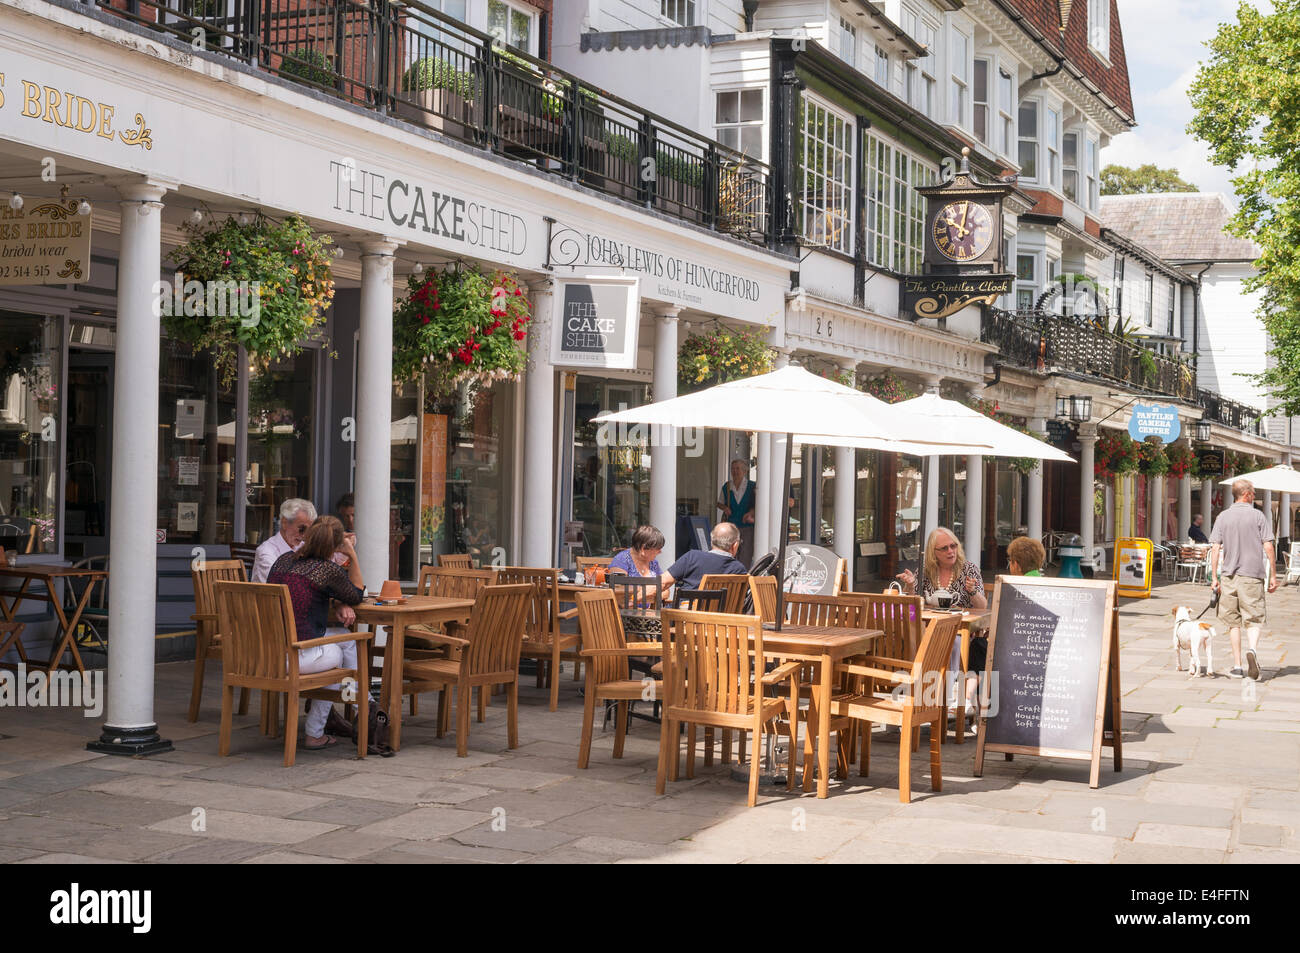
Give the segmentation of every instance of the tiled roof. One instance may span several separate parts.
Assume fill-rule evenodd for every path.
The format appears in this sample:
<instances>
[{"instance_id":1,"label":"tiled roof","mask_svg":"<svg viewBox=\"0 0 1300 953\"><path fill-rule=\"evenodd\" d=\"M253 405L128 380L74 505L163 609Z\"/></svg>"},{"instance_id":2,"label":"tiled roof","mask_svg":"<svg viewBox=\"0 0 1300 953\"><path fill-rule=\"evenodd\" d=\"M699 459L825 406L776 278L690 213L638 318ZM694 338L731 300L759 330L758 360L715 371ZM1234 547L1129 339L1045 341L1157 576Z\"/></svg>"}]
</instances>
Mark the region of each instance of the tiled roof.
<instances>
[{"instance_id":1,"label":"tiled roof","mask_svg":"<svg viewBox=\"0 0 1300 953\"><path fill-rule=\"evenodd\" d=\"M1101 197L1101 219L1105 226L1134 241L1167 261L1251 261L1259 256L1254 242L1229 235L1224 228L1234 211L1225 196L1219 193L1166 193Z\"/></svg>"},{"instance_id":2,"label":"tiled roof","mask_svg":"<svg viewBox=\"0 0 1300 953\"><path fill-rule=\"evenodd\" d=\"M1128 71L1117 0L1089 0L1110 3L1110 24L1109 65L1089 50L1088 39L1088 20L1086 4L1073 3L1064 37L1065 57L1130 117L1134 115ZM1001 0L1001 6L1019 13L1042 34L1053 47L1060 49L1061 0Z\"/></svg>"}]
</instances>

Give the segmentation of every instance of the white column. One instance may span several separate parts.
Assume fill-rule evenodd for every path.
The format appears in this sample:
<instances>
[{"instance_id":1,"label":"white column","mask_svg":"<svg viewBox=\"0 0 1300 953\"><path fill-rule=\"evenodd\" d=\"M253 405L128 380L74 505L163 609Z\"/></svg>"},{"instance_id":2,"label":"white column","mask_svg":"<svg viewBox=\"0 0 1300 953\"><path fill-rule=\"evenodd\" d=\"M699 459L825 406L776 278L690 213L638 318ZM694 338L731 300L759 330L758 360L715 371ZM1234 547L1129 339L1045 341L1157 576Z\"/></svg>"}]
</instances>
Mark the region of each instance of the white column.
<instances>
[{"instance_id":1,"label":"white column","mask_svg":"<svg viewBox=\"0 0 1300 953\"><path fill-rule=\"evenodd\" d=\"M1150 476L1148 480L1148 527L1149 537L1154 545L1160 545L1163 541L1164 530L1163 497L1163 476Z\"/></svg>"},{"instance_id":2,"label":"white column","mask_svg":"<svg viewBox=\"0 0 1300 953\"><path fill-rule=\"evenodd\" d=\"M360 304L356 393L356 461L354 475L356 549L363 579L368 590L377 591L388 577L390 519L392 376L393 254L398 244L389 240L375 239L362 242Z\"/></svg>"},{"instance_id":3,"label":"white column","mask_svg":"<svg viewBox=\"0 0 1300 953\"><path fill-rule=\"evenodd\" d=\"M1271 490L1265 490L1262 497L1263 511L1269 522L1270 527L1274 526L1273 494Z\"/></svg>"},{"instance_id":4,"label":"white column","mask_svg":"<svg viewBox=\"0 0 1300 953\"><path fill-rule=\"evenodd\" d=\"M939 524L939 481L940 469L938 456L923 457L923 468L925 495L924 507L925 513L925 522L920 542L923 551L930 535ZM930 377L925 380L925 391L938 395L941 381L939 377Z\"/></svg>"},{"instance_id":5,"label":"white column","mask_svg":"<svg viewBox=\"0 0 1300 953\"><path fill-rule=\"evenodd\" d=\"M1192 505L1191 501L1192 481L1189 475L1185 474L1179 481L1178 518L1178 542L1189 539L1189 533L1192 517Z\"/></svg>"},{"instance_id":6,"label":"white column","mask_svg":"<svg viewBox=\"0 0 1300 953\"><path fill-rule=\"evenodd\" d=\"M1097 429L1095 425L1085 424L1079 426L1080 454L1079 458L1080 476L1080 509L1081 525L1080 536L1084 553L1082 564L1092 567L1092 551L1094 544L1094 496L1093 489L1094 467L1094 451L1097 438Z\"/></svg>"},{"instance_id":7,"label":"white column","mask_svg":"<svg viewBox=\"0 0 1300 953\"><path fill-rule=\"evenodd\" d=\"M1043 496L1044 462L1040 460L1028 476L1028 491L1026 520L1028 537L1041 540L1044 534L1043 515ZM1036 436L1046 439L1046 424L1044 418L1030 418L1029 428Z\"/></svg>"},{"instance_id":8,"label":"white column","mask_svg":"<svg viewBox=\"0 0 1300 953\"><path fill-rule=\"evenodd\" d=\"M983 519L984 515L984 455L967 455L966 462L964 548L967 559L978 567L982 566ZM970 390L972 397L981 397L984 387L977 387Z\"/></svg>"},{"instance_id":9,"label":"white column","mask_svg":"<svg viewBox=\"0 0 1300 953\"><path fill-rule=\"evenodd\" d=\"M833 521L834 551L848 562L850 580L853 578L856 529L855 495L856 481L856 450L851 447L834 447L835 479ZM855 375L857 362L852 360L841 361L840 370L850 375Z\"/></svg>"},{"instance_id":10,"label":"white column","mask_svg":"<svg viewBox=\"0 0 1300 953\"><path fill-rule=\"evenodd\" d=\"M652 434L650 489L650 520L665 536L665 547L659 558L661 566L668 567L675 560L677 472L677 455L674 427L661 427L658 434ZM678 316L680 309L675 307L659 309L654 318L655 328L652 392L655 403L677 397Z\"/></svg>"},{"instance_id":11,"label":"white column","mask_svg":"<svg viewBox=\"0 0 1300 953\"><path fill-rule=\"evenodd\" d=\"M524 467L524 484L515 491L523 493L524 502L521 565L548 568L553 562L554 481L555 469L555 376L550 354L550 342L553 305L552 285L548 279L542 284L528 288L533 311L527 334L529 363L525 376Z\"/></svg>"},{"instance_id":12,"label":"white column","mask_svg":"<svg viewBox=\"0 0 1300 953\"><path fill-rule=\"evenodd\" d=\"M160 739L154 713L156 571L160 338L160 313L154 289L160 278L162 197L167 188L150 182L122 187L116 335L117 343L113 398L110 508L112 519L109 542L114 567L109 579L109 624L113 640L108 654L106 719L101 737L88 745L89 750L126 755L149 754L172 750L171 742Z\"/></svg>"},{"instance_id":13,"label":"white column","mask_svg":"<svg viewBox=\"0 0 1300 953\"><path fill-rule=\"evenodd\" d=\"M757 435L758 442L755 501L754 559L773 548L772 537L772 509L771 502L773 486L771 476L773 469L772 438L770 433L762 432Z\"/></svg>"},{"instance_id":14,"label":"white column","mask_svg":"<svg viewBox=\"0 0 1300 953\"><path fill-rule=\"evenodd\" d=\"M1202 481L1201 488L1200 511L1203 518L1202 529L1208 537L1212 527L1212 497L1215 485L1213 480L1207 479Z\"/></svg>"}]
</instances>

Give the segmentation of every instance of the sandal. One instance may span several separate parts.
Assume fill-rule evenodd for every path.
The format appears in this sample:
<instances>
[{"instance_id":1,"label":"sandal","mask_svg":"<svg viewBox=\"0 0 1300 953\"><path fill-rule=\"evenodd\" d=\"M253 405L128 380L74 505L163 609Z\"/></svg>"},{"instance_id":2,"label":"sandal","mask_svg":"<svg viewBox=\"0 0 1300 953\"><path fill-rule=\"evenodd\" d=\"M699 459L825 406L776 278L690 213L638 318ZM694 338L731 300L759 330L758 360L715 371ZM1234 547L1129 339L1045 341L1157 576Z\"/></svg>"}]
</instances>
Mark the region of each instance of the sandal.
<instances>
[{"instance_id":1,"label":"sandal","mask_svg":"<svg viewBox=\"0 0 1300 953\"><path fill-rule=\"evenodd\" d=\"M316 751L325 749L338 745L337 739L328 734L323 734L320 738L324 739L322 743L318 744L309 744L313 739L308 735L299 747L300 750Z\"/></svg>"},{"instance_id":2,"label":"sandal","mask_svg":"<svg viewBox=\"0 0 1300 953\"><path fill-rule=\"evenodd\" d=\"M336 709L331 708L324 729L325 735L351 739L355 736L352 724L338 713Z\"/></svg>"}]
</instances>

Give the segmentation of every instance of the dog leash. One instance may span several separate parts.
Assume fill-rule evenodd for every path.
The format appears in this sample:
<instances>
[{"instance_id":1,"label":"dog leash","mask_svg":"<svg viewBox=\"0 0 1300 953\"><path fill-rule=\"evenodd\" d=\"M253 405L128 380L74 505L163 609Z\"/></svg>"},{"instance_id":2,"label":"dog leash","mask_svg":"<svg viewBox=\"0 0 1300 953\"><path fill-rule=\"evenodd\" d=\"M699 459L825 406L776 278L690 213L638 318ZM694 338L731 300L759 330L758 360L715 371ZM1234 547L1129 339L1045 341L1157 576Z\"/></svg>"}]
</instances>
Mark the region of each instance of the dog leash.
<instances>
[{"instance_id":1,"label":"dog leash","mask_svg":"<svg viewBox=\"0 0 1300 953\"><path fill-rule=\"evenodd\" d=\"M1211 598L1208 604L1195 619L1199 620L1209 610L1217 607L1219 600L1220 592L1216 589L1212 594Z\"/></svg>"}]
</instances>

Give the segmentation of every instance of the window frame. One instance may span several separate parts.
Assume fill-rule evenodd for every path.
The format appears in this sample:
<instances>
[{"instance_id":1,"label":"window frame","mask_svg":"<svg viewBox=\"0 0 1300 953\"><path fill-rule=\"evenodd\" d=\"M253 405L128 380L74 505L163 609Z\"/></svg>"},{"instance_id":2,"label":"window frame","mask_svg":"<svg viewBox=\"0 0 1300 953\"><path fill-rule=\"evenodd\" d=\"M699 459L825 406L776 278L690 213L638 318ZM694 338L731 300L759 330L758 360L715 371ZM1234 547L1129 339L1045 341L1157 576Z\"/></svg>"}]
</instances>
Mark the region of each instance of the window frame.
<instances>
[{"instance_id":1,"label":"window frame","mask_svg":"<svg viewBox=\"0 0 1300 953\"><path fill-rule=\"evenodd\" d=\"M1041 292L1039 282L1042 271L1039 266L1042 262L1045 252L1041 250L1031 250L1023 251L1017 248L1015 252L1014 291L1016 311L1032 310L1035 302ZM1029 259L1032 263L1032 278L1023 278L1020 274L1020 259ZM1020 295L1025 292L1029 294L1028 307L1020 308Z\"/></svg>"},{"instance_id":2,"label":"window frame","mask_svg":"<svg viewBox=\"0 0 1300 953\"><path fill-rule=\"evenodd\" d=\"M660 18L679 27L691 27L699 25L701 10L700 0L660 0L659 9ZM684 9L687 13L687 22L669 12L669 6L679 14Z\"/></svg>"},{"instance_id":3,"label":"window frame","mask_svg":"<svg viewBox=\"0 0 1300 953\"><path fill-rule=\"evenodd\" d=\"M766 132L767 116L768 111L767 84L761 85L736 85L714 88L714 119L713 128L714 136L719 142L723 142L722 129L738 129L736 146L732 147L736 152L748 155L741 146L741 135L738 131L747 128L758 128L760 132L760 155L751 157L766 163L768 140ZM740 94L755 90L759 91L762 101L760 109L760 119L756 121L747 121L740 118ZM737 120L733 123L721 123L719 116L719 97L726 94L733 94L737 96Z\"/></svg>"},{"instance_id":4,"label":"window frame","mask_svg":"<svg viewBox=\"0 0 1300 953\"><path fill-rule=\"evenodd\" d=\"M1109 64L1110 16L1110 0L1088 0L1087 5L1088 43L1090 51Z\"/></svg>"},{"instance_id":5,"label":"window frame","mask_svg":"<svg viewBox=\"0 0 1300 953\"><path fill-rule=\"evenodd\" d=\"M857 127L853 117L841 111L822 98L806 90L801 95L801 120L798 130L799 179L798 222L800 236L820 248L849 256L854 255L854 190L857 186L854 146L857 135ZM807 199L809 192L809 115L809 109L821 110L830 119L837 121L843 130L842 147L829 140L819 140L826 148L826 155L820 170L815 173L824 186L824 201L821 207L810 205ZM810 234L808 223L811 213L814 218L819 212L824 218L823 231L816 235ZM829 162L836 152L841 157L846 177L841 181L833 177L835 165ZM831 233L832 218L842 221L835 241L825 240ZM843 201L832 206L829 186L833 182Z\"/></svg>"},{"instance_id":6,"label":"window frame","mask_svg":"<svg viewBox=\"0 0 1300 953\"><path fill-rule=\"evenodd\" d=\"M874 77L877 84L888 90L891 86L890 81L892 69L892 61L887 51L883 50L879 45L873 44L874 54ZM881 72L883 68L884 75L882 80Z\"/></svg>"},{"instance_id":7,"label":"window frame","mask_svg":"<svg viewBox=\"0 0 1300 953\"><path fill-rule=\"evenodd\" d=\"M1084 202L1080 197L1081 164L1080 159L1081 154L1080 147L1081 141L1086 141L1083 135L1078 129L1065 132L1062 137L1062 145L1061 162L1062 168L1061 185L1063 197L1077 205L1083 206ZM1069 154L1066 148L1066 141L1072 138L1074 142L1074 162L1072 166L1069 162ZM1074 183L1074 195L1071 196L1066 183L1072 174Z\"/></svg>"},{"instance_id":8,"label":"window frame","mask_svg":"<svg viewBox=\"0 0 1300 953\"><path fill-rule=\"evenodd\" d=\"M900 274L920 274L924 256L926 201L916 190L917 185L929 185L938 182L938 165L892 140L866 128L859 137L866 179L861 185L864 191L863 209L866 215L864 230L866 245L862 257L872 267Z\"/></svg>"},{"instance_id":9,"label":"window frame","mask_svg":"<svg viewBox=\"0 0 1300 953\"><path fill-rule=\"evenodd\" d=\"M521 51L533 56L538 56L540 49L540 14L538 10L521 3L516 0L488 0L483 8L486 17L485 32L491 34L490 18L492 4L498 3L507 9L508 13L514 12L526 15L529 20L529 48ZM510 18L508 14L507 21L507 35L506 39L496 38L506 49L521 49L511 45L509 41L510 25ZM470 6L467 2L467 11Z\"/></svg>"},{"instance_id":10,"label":"window frame","mask_svg":"<svg viewBox=\"0 0 1300 953\"><path fill-rule=\"evenodd\" d=\"M1087 191L1087 209L1095 213L1099 208L1099 161L1100 143L1096 137L1087 137L1086 142L1085 169L1085 179Z\"/></svg>"},{"instance_id":11,"label":"window frame","mask_svg":"<svg viewBox=\"0 0 1300 953\"><path fill-rule=\"evenodd\" d=\"M1040 99L1027 97L1019 103L1017 110L1017 145L1016 160L1021 169L1021 175L1028 180L1035 182L1040 181L1038 173L1041 162L1042 143L1041 138L1043 118L1043 104ZM1033 144L1033 167L1027 173L1023 157L1023 147L1027 144ZM1034 110L1034 128L1031 134L1026 132L1023 111L1030 108Z\"/></svg>"},{"instance_id":12,"label":"window frame","mask_svg":"<svg viewBox=\"0 0 1300 953\"><path fill-rule=\"evenodd\" d=\"M997 65L997 107L1001 139L1000 154L1009 157L1013 156L1017 136L1016 117L1017 108L1016 97L1015 74L1004 68L1000 62ZM1003 90L1004 80L1007 86Z\"/></svg>"},{"instance_id":13,"label":"window frame","mask_svg":"<svg viewBox=\"0 0 1300 953\"><path fill-rule=\"evenodd\" d=\"M855 69L858 69L859 43L856 26L850 22L843 16L839 16L839 24L837 36L837 46L836 55L843 61ZM849 44L850 48L846 57L844 48L846 36L850 40Z\"/></svg>"},{"instance_id":14,"label":"window frame","mask_svg":"<svg viewBox=\"0 0 1300 953\"><path fill-rule=\"evenodd\" d=\"M1057 189L1061 188L1061 160L1062 110L1047 106L1045 110L1046 116L1046 127L1043 138L1043 144L1046 152L1048 179L1047 183L1050 188Z\"/></svg>"},{"instance_id":15,"label":"window frame","mask_svg":"<svg viewBox=\"0 0 1300 953\"><path fill-rule=\"evenodd\" d=\"M950 112L956 114L949 116L950 123L964 129L971 128L966 117L971 98L973 38L955 27L949 32L948 43L948 67L951 97L949 102ZM960 40L964 45L964 53L959 58L957 49Z\"/></svg>"},{"instance_id":16,"label":"window frame","mask_svg":"<svg viewBox=\"0 0 1300 953\"><path fill-rule=\"evenodd\" d=\"M977 140L996 151L996 146L990 142L991 136L991 121L993 109L994 92L991 86L991 78L997 66L992 58L975 56L972 65L971 89L972 117L971 130ZM984 68L984 100L978 100L978 74L981 64ZM980 135L978 116L981 106L984 110L984 136Z\"/></svg>"}]
</instances>

